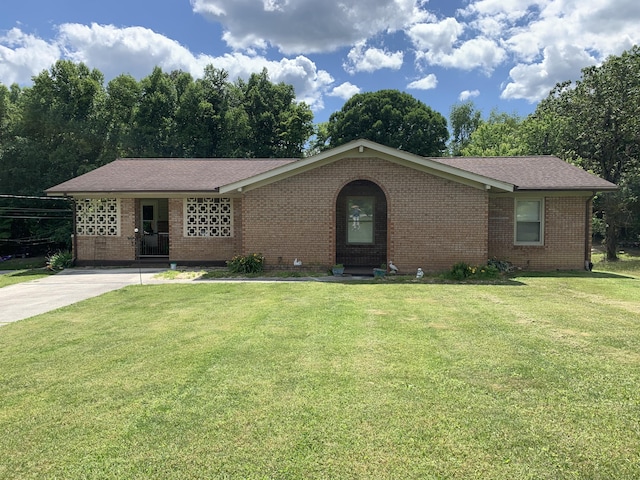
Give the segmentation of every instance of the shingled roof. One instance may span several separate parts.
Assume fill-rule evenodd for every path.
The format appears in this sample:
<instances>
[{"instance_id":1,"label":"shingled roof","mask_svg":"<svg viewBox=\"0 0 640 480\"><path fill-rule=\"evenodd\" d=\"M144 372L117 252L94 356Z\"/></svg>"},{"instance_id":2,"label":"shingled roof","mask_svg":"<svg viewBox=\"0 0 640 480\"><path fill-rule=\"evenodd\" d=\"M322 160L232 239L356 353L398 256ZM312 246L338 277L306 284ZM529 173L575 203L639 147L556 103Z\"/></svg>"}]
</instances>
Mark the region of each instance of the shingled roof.
<instances>
[{"instance_id":1,"label":"shingled roof","mask_svg":"<svg viewBox=\"0 0 640 480\"><path fill-rule=\"evenodd\" d=\"M617 189L616 185L611 183L553 156L523 156L521 157L446 157L432 158L434 161L490 178L514 185L514 190L579 190L602 191Z\"/></svg>"},{"instance_id":2,"label":"shingled roof","mask_svg":"<svg viewBox=\"0 0 640 480\"><path fill-rule=\"evenodd\" d=\"M128 158L116 160L106 165L46 190L47 194L57 194L119 192L216 192L220 186L255 176L278 167L294 162L298 159L186 159L164 158Z\"/></svg>"},{"instance_id":3,"label":"shingled roof","mask_svg":"<svg viewBox=\"0 0 640 480\"><path fill-rule=\"evenodd\" d=\"M498 191L533 190L566 191L604 191L617 189L615 185L553 156L495 157L446 157L428 158L422 157L364 140L358 140L305 159L121 159L46 190L47 194L56 195L119 193L220 192L239 191L246 187L255 187L309 170L330 162L352 156L364 156L377 155L413 168L420 169L449 178L471 181L486 188L494 188Z\"/></svg>"}]
</instances>

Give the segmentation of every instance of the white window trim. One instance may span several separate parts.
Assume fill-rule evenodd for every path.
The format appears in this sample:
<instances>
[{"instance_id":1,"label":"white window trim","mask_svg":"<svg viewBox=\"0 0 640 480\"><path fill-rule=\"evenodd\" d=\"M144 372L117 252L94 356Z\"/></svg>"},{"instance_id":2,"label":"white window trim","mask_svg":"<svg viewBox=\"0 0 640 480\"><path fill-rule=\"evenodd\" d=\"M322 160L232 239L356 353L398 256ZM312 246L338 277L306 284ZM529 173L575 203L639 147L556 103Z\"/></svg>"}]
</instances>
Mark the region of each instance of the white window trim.
<instances>
[{"instance_id":1,"label":"white window trim","mask_svg":"<svg viewBox=\"0 0 640 480\"><path fill-rule=\"evenodd\" d=\"M544 246L544 241L545 231L544 227L545 223L545 201L544 197L521 197L514 199L513 231L514 245L521 246ZM524 202L527 201L535 201L540 202L540 240L536 242L526 242L517 240L517 228L518 224L517 217L517 210L518 202Z\"/></svg>"}]
</instances>

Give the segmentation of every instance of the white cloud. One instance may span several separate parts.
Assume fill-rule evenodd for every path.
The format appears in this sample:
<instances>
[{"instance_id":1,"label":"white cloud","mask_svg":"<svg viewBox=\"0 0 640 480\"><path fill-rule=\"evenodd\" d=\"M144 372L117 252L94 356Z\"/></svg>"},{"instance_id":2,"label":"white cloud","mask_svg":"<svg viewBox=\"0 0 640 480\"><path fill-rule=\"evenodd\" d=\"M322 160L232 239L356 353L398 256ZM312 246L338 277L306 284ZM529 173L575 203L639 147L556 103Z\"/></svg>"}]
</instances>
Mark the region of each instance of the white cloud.
<instances>
[{"instance_id":1,"label":"white cloud","mask_svg":"<svg viewBox=\"0 0 640 480\"><path fill-rule=\"evenodd\" d=\"M329 52L345 46L349 46L385 32L402 30L418 21L431 17L421 6L422 2L417 0L368 0L364 2L346 2L342 0L232 0L191 0L194 11L222 25L225 32L223 37L229 46L239 50L251 48L263 49L270 45L277 48L284 54Z\"/></svg>"},{"instance_id":2,"label":"white cloud","mask_svg":"<svg viewBox=\"0 0 640 480\"><path fill-rule=\"evenodd\" d=\"M60 57L61 52L57 45L49 43L32 35L25 34L17 28L13 28L0 38L0 83L7 85L15 83L22 84L27 84L33 76L50 67Z\"/></svg>"},{"instance_id":3,"label":"white cloud","mask_svg":"<svg viewBox=\"0 0 640 480\"><path fill-rule=\"evenodd\" d=\"M454 45L464 30L464 26L458 22L453 18L448 18L436 23L418 23L410 27L407 31L408 35L415 47L419 50L428 51L432 51L436 53L448 53L452 51Z\"/></svg>"},{"instance_id":4,"label":"white cloud","mask_svg":"<svg viewBox=\"0 0 640 480\"><path fill-rule=\"evenodd\" d=\"M99 25L95 23L89 26L80 24L64 24L59 27L59 35L56 41L64 50L67 58L77 62L83 62L93 68L97 68L103 72L107 78L112 78L122 73L128 73L138 78L148 75L156 65L167 71L179 69L190 73L195 76L201 76L205 65L212 62L212 57L204 55L196 56L177 42L146 28L140 27L119 28L112 25Z\"/></svg>"},{"instance_id":5,"label":"white cloud","mask_svg":"<svg viewBox=\"0 0 640 480\"><path fill-rule=\"evenodd\" d=\"M365 42L359 42L352 48L348 54L348 62L343 63L343 68L348 72L352 74L359 72L373 72L384 68L388 68L393 70L397 70L401 68L403 63L404 55L403 51L389 52L376 48L369 48L365 50Z\"/></svg>"},{"instance_id":6,"label":"white cloud","mask_svg":"<svg viewBox=\"0 0 640 480\"><path fill-rule=\"evenodd\" d=\"M469 33L465 36L466 27L453 18L447 18L438 22L416 24L409 28L407 33L416 50L416 59L418 64L423 63L430 66L440 66L448 68L455 68L465 70L480 69L489 73L506 59L506 51L496 40L483 36L470 37Z\"/></svg>"},{"instance_id":7,"label":"white cloud","mask_svg":"<svg viewBox=\"0 0 640 480\"><path fill-rule=\"evenodd\" d=\"M436 88L438 83L436 75L430 74L425 77L419 80L411 82L407 86L408 89L412 89L427 90Z\"/></svg>"},{"instance_id":8,"label":"white cloud","mask_svg":"<svg viewBox=\"0 0 640 480\"><path fill-rule=\"evenodd\" d=\"M566 46L562 48L552 46L544 49L542 62L534 64L519 64L511 69L510 76L513 81L507 84L501 94L501 98L510 99L524 99L534 102L546 97L555 84L562 80L579 79L581 69L586 65L596 64L596 59L580 48L572 46Z\"/></svg>"},{"instance_id":9,"label":"white cloud","mask_svg":"<svg viewBox=\"0 0 640 480\"><path fill-rule=\"evenodd\" d=\"M507 53L504 48L491 39L480 37L466 41L449 53L442 51L425 51L416 53L416 59L429 65L468 70L479 69L489 74L499 65L504 62L507 57Z\"/></svg>"},{"instance_id":10,"label":"white cloud","mask_svg":"<svg viewBox=\"0 0 640 480\"><path fill-rule=\"evenodd\" d=\"M353 96L361 92L360 88L354 85L349 82L345 82L340 85L332 89L327 95L337 97L347 100Z\"/></svg>"},{"instance_id":11,"label":"white cloud","mask_svg":"<svg viewBox=\"0 0 640 480\"><path fill-rule=\"evenodd\" d=\"M17 29L12 29L6 37L0 37L0 81L6 84L17 82L27 85L33 75L51 67L56 61L62 58L84 63L101 71L107 80L123 73L128 73L139 79L149 75L155 66L159 66L165 71L180 70L185 71L197 78L202 76L206 65L211 64L228 72L231 79L246 78L267 68L271 81L288 83L294 86L298 100L307 102L315 111L323 108L322 97L334 82L332 76L324 70L319 70L314 62L304 56L298 56L292 59L269 60L260 56L251 56L239 53L227 54L217 57L203 54L195 55L177 42L146 28L139 27L119 28L109 25L98 25L64 24L59 27L59 34L57 38L49 42L24 34Z\"/></svg>"},{"instance_id":12,"label":"white cloud","mask_svg":"<svg viewBox=\"0 0 640 480\"><path fill-rule=\"evenodd\" d=\"M636 0L611 0L604 2L600 0L559 0L478 0L471 3L459 13L467 22L467 26L486 38L494 40L506 53L505 57L495 59L503 62L512 57L517 63L510 69L510 81L505 85L501 97L524 99L534 102L544 98L556 83L566 80L577 80L580 76L580 70L589 65L598 64L610 55L618 55L640 42L640 30L636 27L640 21L640 3Z\"/></svg>"},{"instance_id":13,"label":"white cloud","mask_svg":"<svg viewBox=\"0 0 640 480\"><path fill-rule=\"evenodd\" d=\"M474 98L479 96L481 91L477 90L468 91L470 90L464 90L459 94L458 99L463 102L471 98Z\"/></svg>"}]
</instances>

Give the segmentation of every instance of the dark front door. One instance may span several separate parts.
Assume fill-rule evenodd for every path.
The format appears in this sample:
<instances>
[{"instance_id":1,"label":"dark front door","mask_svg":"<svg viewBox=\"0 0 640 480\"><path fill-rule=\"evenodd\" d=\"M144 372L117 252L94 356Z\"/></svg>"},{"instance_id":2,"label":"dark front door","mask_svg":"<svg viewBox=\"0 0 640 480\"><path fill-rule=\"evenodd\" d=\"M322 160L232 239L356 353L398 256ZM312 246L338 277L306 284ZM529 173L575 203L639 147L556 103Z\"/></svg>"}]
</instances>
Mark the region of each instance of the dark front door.
<instances>
[{"instance_id":1,"label":"dark front door","mask_svg":"<svg viewBox=\"0 0 640 480\"><path fill-rule=\"evenodd\" d=\"M347 184L339 194L336 207L336 263L341 263L348 267L379 267L386 262L387 248L387 205L385 193L374 183L363 179Z\"/></svg>"}]
</instances>

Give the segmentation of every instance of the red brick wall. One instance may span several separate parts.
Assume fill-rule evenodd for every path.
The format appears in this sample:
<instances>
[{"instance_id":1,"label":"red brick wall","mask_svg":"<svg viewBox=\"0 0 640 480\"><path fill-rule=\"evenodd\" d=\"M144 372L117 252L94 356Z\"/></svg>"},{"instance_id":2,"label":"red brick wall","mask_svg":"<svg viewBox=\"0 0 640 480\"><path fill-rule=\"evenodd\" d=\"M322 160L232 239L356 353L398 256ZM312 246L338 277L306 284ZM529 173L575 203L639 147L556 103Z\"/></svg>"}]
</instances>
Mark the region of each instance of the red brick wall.
<instances>
[{"instance_id":1,"label":"red brick wall","mask_svg":"<svg viewBox=\"0 0 640 480\"><path fill-rule=\"evenodd\" d=\"M585 253L585 222L588 197L546 196L544 200L545 207L544 216L544 246L522 246L514 245L514 196L491 197L489 204L489 256L509 261L519 268L539 271L580 269L584 268ZM591 225L589 220L586 227L589 228L587 237L589 242L588 248L590 252ZM587 206L591 213L591 201Z\"/></svg>"},{"instance_id":2,"label":"red brick wall","mask_svg":"<svg viewBox=\"0 0 640 480\"><path fill-rule=\"evenodd\" d=\"M387 195L388 209L388 257L403 271L412 273L419 267L428 270L444 270L460 260L470 263L485 263L487 256L487 226L488 198L486 192L376 158L350 158L315 169L245 193L243 201L243 250L245 254L259 252L265 256L267 267L290 266L297 256L305 265L327 267L335 263L335 219L336 199L341 189L352 180L363 179L377 183Z\"/></svg>"}]
</instances>

